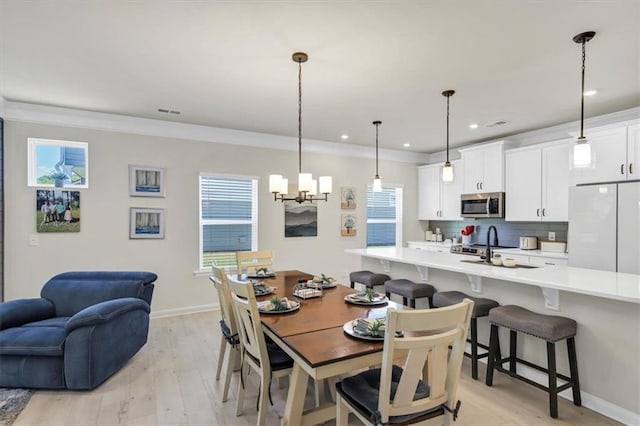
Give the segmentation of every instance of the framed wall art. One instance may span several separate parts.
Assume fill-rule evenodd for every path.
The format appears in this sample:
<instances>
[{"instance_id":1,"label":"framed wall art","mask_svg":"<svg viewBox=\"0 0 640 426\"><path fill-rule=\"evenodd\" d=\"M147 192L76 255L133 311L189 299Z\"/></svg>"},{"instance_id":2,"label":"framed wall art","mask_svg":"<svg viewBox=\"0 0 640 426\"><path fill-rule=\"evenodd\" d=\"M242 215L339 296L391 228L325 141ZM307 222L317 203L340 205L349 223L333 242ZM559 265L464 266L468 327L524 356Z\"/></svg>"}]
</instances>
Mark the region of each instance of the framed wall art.
<instances>
[{"instance_id":1,"label":"framed wall art","mask_svg":"<svg viewBox=\"0 0 640 426\"><path fill-rule=\"evenodd\" d=\"M357 232L357 226L356 214L347 213L342 215L341 219L341 236L356 236Z\"/></svg>"},{"instance_id":2,"label":"framed wall art","mask_svg":"<svg viewBox=\"0 0 640 426\"><path fill-rule=\"evenodd\" d=\"M285 215L285 238L294 237L302 237L317 236L317 204L300 204L294 201L284 201Z\"/></svg>"},{"instance_id":3,"label":"framed wall art","mask_svg":"<svg viewBox=\"0 0 640 426\"><path fill-rule=\"evenodd\" d=\"M357 205L356 192L356 187L341 187L341 209L356 209Z\"/></svg>"},{"instance_id":4,"label":"framed wall art","mask_svg":"<svg viewBox=\"0 0 640 426\"><path fill-rule=\"evenodd\" d=\"M36 224L37 232L80 232L80 191L54 190L36 190Z\"/></svg>"},{"instance_id":5,"label":"framed wall art","mask_svg":"<svg viewBox=\"0 0 640 426\"><path fill-rule=\"evenodd\" d=\"M129 196L152 197L165 197L165 169L163 168L131 165L129 167Z\"/></svg>"},{"instance_id":6,"label":"framed wall art","mask_svg":"<svg viewBox=\"0 0 640 426\"><path fill-rule=\"evenodd\" d=\"M37 187L55 187L75 189L85 189L89 187L88 178L88 144L84 142L78 142L32 138L28 138L28 186Z\"/></svg>"},{"instance_id":7,"label":"framed wall art","mask_svg":"<svg viewBox=\"0 0 640 426\"><path fill-rule=\"evenodd\" d=\"M165 234L165 214L164 209L146 208L130 208L130 239L163 239Z\"/></svg>"}]
</instances>

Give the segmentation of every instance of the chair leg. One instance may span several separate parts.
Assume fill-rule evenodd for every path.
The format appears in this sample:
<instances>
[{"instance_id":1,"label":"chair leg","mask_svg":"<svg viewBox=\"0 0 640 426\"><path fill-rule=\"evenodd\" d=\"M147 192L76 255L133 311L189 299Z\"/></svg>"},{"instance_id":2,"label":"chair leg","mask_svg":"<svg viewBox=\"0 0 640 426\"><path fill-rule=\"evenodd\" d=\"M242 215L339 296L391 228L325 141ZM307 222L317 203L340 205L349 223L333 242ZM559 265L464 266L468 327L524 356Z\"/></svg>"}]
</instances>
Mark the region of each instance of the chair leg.
<instances>
[{"instance_id":1,"label":"chair leg","mask_svg":"<svg viewBox=\"0 0 640 426\"><path fill-rule=\"evenodd\" d=\"M338 376L336 376L325 379L327 383L327 384L332 401L335 402L337 398L336 395L337 394L335 386L338 380Z\"/></svg>"},{"instance_id":2,"label":"chair leg","mask_svg":"<svg viewBox=\"0 0 640 426\"><path fill-rule=\"evenodd\" d=\"M513 330L510 330L510 344L509 365L509 369L512 373L516 374L516 368L517 346L517 332Z\"/></svg>"},{"instance_id":3,"label":"chair leg","mask_svg":"<svg viewBox=\"0 0 640 426\"><path fill-rule=\"evenodd\" d=\"M226 402L228 398L228 393L231 379L233 372L236 367L237 363L237 359L239 358L239 348L230 348L229 354L227 358L227 366L225 376L225 381L224 385L222 402Z\"/></svg>"},{"instance_id":4,"label":"chair leg","mask_svg":"<svg viewBox=\"0 0 640 426\"><path fill-rule=\"evenodd\" d=\"M355 287L355 285L354 281L350 281L350 287L353 288Z\"/></svg>"},{"instance_id":5,"label":"chair leg","mask_svg":"<svg viewBox=\"0 0 640 426\"><path fill-rule=\"evenodd\" d=\"M549 407L550 415L553 419L558 417L557 390L557 377L556 366L555 347L555 343L551 342L547 342L548 371L549 389Z\"/></svg>"},{"instance_id":6,"label":"chair leg","mask_svg":"<svg viewBox=\"0 0 640 426\"><path fill-rule=\"evenodd\" d=\"M221 335L220 348L219 356L218 361L216 373L216 381L220 379L220 375L222 367L222 365L224 361L224 357L226 350L227 344L228 344L226 339L225 339L224 335Z\"/></svg>"},{"instance_id":7,"label":"chair leg","mask_svg":"<svg viewBox=\"0 0 640 426\"><path fill-rule=\"evenodd\" d=\"M270 380L262 374L261 377L259 396L258 407L258 425L264 425L265 423L267 411L267 404L269 396L269 392Z\"/></svg>"},{"instance_id":8,"label":"chair leg","mask_svg":"<svg viewBox=\"0 0 640 426\"><path fill-rule=\"evenodd\" d=\"M337 394L336 399L336 426L348 426L348 420L349 410L346 404L340 394Z\"/></svg>"},{"instance_id":9,"label":"chair leg","mask_svg":"<svg viewBox=\"0 0 640 426\"><path fill-rule=\"evenodd\" d=\"M324 383L325 385L324 380L320 379L314 379L315 402L315 408L320 407L320 403L324 402L324 390L325 388Z\"/></svg>"},{"instance_id":10,"label":"chair leg","mask_svg":"<svg viewBox=\"0 0 640 426\"><path fill-rule=\"evenodd\" d=\"M410 307L415 309L416 303L415 299L411 298L413 299L409 299L409 305Z\"/></svg>"},{"instance_id":11,"label":"chair leg","mask_svg":"<svg viewBox=\"0 0 640 426\"><path fill-rule=\"evenodd\" d=\"M405 297L403 297L403 305L406 306L407 306L407 298Z\"/></svg>"},{"instance_id":12,"label":"chair leg","mask_svg":"<svg viewBox=\"0 0 640 426\"><path fill-rule=\"evenodd\" d=\"M244 388L243 383L246 383L246 370L249 366L243 365L240 370L240 383L238 383L238 387L236 405L236 416L238 416L242 413L244 400Z\"/></svg>"},{"instance_id":13,"label":"chair leg","mask_svg":"<svg viewBox=\"0 0 640 426\"><path fill-rule=\"evenodd\" d=\"M390 292L385 292L386 297L390 300L391 294Z\"/></svg>"},{"instance_id":14,"label":"chair leg","mask_svg":"<svg viewBox=\"0 0 640 426\"><path fill-rule=\"evenodd\" d=\"M428 297L429 308L433 308L433 297L431 296L432 297Z\"/></svg>"},{"instance_id":15,"label":"chair leg","mask_svg":"<svg viewBox=\"0 0 640 426\"><path fill-rule=\"evenodd\" d=\"M471 336L471 353L472 373L472 377L474 380L478 380L478 361L477 328L477 318L471 318L470 328Z\"/></svg>"},{"instance_id":16,"label":"chair leg","mask_svg":"<svg viewBox=\"0 0 640 426\"><path fill-rule=\"evenodd\" d=\"M497 358L498 354L496 349L499 348L498 331L498 326L492 324L491 326L489 348L489 352L487 360L487 365L486 378L485 382L487 386L492 386L493 382L494 365L498 363Z\"/></svg>"},{"instance_id":17,"label":"chair leg","mask_svg":"<svg viewBox=\"0 0 640 426\"><path fill-rule=\"evenodd\" d=\"M575 337L567 338L567 346L569 362L571 380L573 384L572 388L574 405L581 406L581 398L579 380L577 361L576 351L575 344Z\"/></svg>"}]
</instances>

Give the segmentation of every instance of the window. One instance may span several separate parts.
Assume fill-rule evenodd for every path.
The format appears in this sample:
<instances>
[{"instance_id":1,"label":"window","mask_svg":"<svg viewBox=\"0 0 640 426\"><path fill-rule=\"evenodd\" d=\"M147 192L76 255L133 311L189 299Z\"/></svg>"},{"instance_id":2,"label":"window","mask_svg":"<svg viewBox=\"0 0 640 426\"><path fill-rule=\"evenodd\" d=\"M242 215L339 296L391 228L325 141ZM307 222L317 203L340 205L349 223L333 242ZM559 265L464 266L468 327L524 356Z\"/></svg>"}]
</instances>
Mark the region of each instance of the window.
<instances>
[{"instance_id":1,"label":"window","mask_svg":"<svg viewBox=\"0 0 640 426\"><path fill-rule=\"evenodd\" d=\"M367 246L402 246L402 187L384 187L382 192L373 192L370 184L367 188Z\"/></svg>"},{"instance_id":2,"label":"window","mask_svg":"<svg viewBox=\"0 0 640 426\"><path fill-rule=\"evenodd\" d=\"M200 269L203 270L210 267L213 260L218 266L227 267L236 265L235 251L257 250L257 178L244 176L205 175L201 173L199 181L200 195Z\"/></svg>"}]
</instances>

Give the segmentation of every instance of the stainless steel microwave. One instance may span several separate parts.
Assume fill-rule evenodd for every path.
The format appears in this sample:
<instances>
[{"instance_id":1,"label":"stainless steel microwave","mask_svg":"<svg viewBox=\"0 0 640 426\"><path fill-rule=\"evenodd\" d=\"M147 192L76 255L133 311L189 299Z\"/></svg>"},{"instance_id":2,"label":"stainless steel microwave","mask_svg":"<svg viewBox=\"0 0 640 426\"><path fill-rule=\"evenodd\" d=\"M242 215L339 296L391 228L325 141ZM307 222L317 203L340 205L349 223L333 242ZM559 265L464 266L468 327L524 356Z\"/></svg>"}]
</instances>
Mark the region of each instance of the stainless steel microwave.
<instances>
[{"instance_id":1,"label":"stainless steel microwave","mask_svg":"<svg viewBox=\"0 0 640 426\"><path fill-rule=\"evenodd\" d=\"M505 192L497 192L495 193L487 193L465 194L461 194L461 216L467 218L504 218L505 198Z\"/></svg>"}]
</instances>

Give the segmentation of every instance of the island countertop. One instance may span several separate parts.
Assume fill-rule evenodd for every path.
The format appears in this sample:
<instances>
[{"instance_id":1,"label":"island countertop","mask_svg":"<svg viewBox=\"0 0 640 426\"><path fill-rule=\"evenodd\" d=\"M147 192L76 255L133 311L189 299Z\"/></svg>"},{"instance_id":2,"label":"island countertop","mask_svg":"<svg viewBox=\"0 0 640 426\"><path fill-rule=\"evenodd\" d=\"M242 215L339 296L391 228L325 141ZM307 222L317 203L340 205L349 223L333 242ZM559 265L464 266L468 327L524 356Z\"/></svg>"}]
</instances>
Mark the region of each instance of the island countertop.
<instances>
[{"instance_id":1,"label":"island countertop","mask_svg":"<svg viewBox=\"0 0 640 426\"><path fill-rule=\"evenodd\" d=\"M532 268L511 268L469 263L462 260L479 259L473 256L429 251L400 247L373 247L360 249L346 249L347 253L378 259L384 262L395 262L415 265L417 267L438 269L462 273L472 277L489 278L524 284L537 286L543 289L563 291L634 303L640 303L640 275L596 270L558 265L552 266L543 266Z\"/></svg>"}]
</instances>

